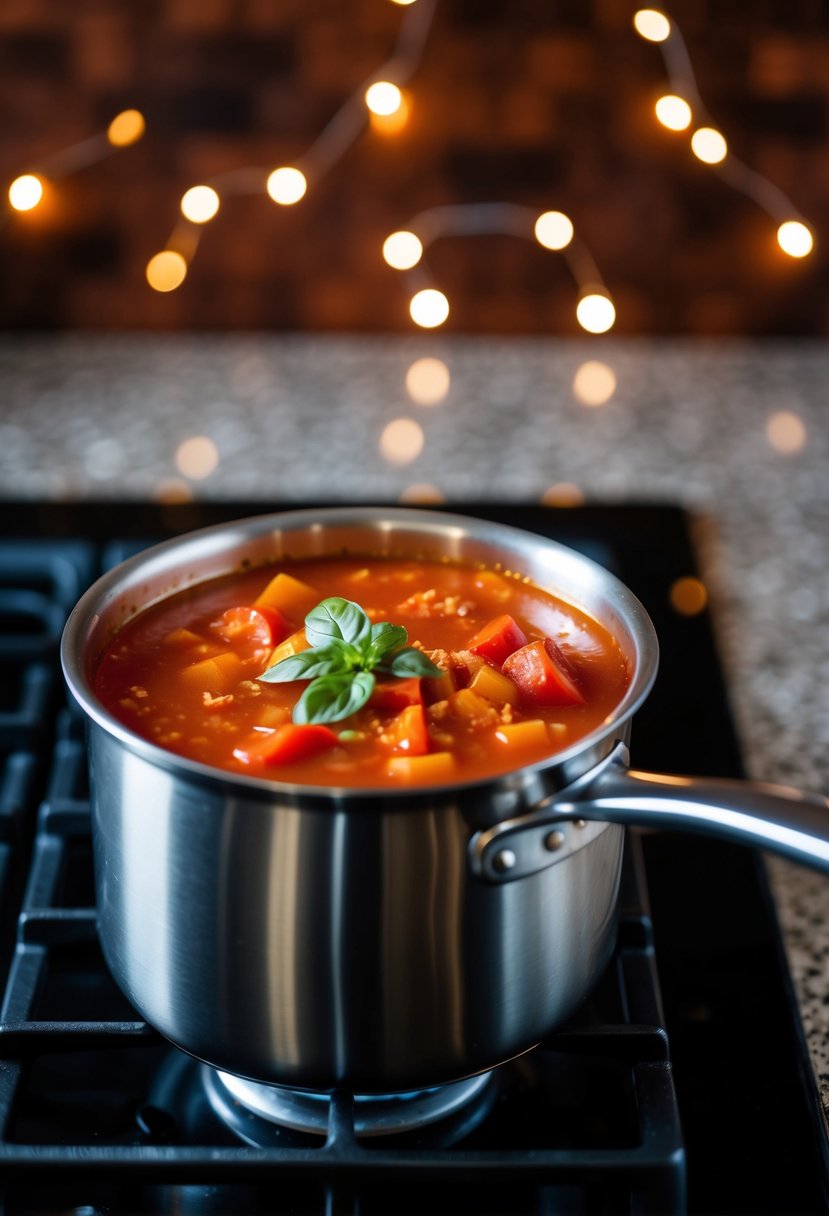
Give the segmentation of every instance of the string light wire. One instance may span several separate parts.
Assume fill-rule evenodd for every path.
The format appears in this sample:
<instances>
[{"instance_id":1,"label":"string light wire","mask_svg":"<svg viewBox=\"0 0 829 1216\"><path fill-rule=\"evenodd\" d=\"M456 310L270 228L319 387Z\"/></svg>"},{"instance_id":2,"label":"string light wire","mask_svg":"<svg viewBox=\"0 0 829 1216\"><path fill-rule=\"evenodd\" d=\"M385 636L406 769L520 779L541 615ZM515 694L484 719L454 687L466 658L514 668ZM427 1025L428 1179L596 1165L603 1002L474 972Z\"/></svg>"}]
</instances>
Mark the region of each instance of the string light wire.
<instances>
[{"instance_id":1,"label":"string light wire","mask_svg":"<svg viewBox=\"0 0 829 1216\"><path fill-rule=\"evenodd\" d=\"M681 31L674 20L660 10L640 10L634 15L633 26L642 38L658 44L670 83L671 93L685 100L691 108L693 120L689 127L693 135L708 128L721 135L710 115L701 96L687 45ZM712 167L727 184L759 206L778 226L778 244L791 256L806 256L803 252L791 254L780 235L780 228L785 224L802 226L800 247L808 253L811 249L813 241L811 225L781 189L757 171L732 154L723 138L723 146L717 159L700 158ZM649 38L643 32L639 18L643 11L656 12L668 23L667 34L659 39ZM706 143L704 139L700 145L705 149Z\"/></svg>"},{"instance_id":2,"label":"string light wire","mask_svg":"<svg viewBox=\"0 0 829 1216\"><path fill-rule=\"evenodd\" d=\"M486 202L480 203L439 206L422 211L411 218L401 231L418 239L424 253L437 239L498 234L517 237L543 244L536 230L540 219L538 211L527 206L510 202ZM606 287L592 253L563 213L555 213L561 221L569 224L572 236L555 250L561 253L578 288L579 299L577 318L582 326L594 332L607 332L616 318L610 293ZM433 279L422 256L413 265L393 268L402 270L411 291L410 311L416 323L431 328L443 323L448 315L448 309L425 315L440 316L440 320L425 322L419 320L411 304L425 293L435 291ZM582 319L586 315L595 317L600 328L593 329ZM589 303L585 312L584 301L600 301L601 321L597 314L597 305ZM395 264L386 257L389 266Z\"/></svg>"},{"instance_id":3,"label":"string light wire","mask_svg":"<svg viewBox=\"0 0 829 1216\"><path fill-rule=\"evenodd\" d=\"M365 130L370 114L366 101L366 94L372 86L381 83L393 84L398 89L407 83L420 65L434 17L437 0L419 0L407 6L391 56L347 98L305 151L290 164L272 169L251 166L219 174L200 184L213 189L221 201L230 195L257 194L267 191L276 202L286 205L299 201L309 187L316 185L339 161ZM180 253L190 266L207 223L193 223L182 214L164 248ZM288 169L303 176L305 187L297 197L277 197L273 174Z\"/></svg>"}]
</instances>

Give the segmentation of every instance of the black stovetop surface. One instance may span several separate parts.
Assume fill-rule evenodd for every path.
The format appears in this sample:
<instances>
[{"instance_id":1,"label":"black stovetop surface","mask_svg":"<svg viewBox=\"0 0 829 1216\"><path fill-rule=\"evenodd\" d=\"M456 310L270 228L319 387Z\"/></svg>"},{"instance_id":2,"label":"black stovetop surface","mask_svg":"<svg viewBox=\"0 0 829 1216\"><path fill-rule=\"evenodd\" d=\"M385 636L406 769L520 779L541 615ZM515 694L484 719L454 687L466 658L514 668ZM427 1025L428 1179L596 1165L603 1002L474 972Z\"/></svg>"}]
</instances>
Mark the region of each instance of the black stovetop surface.
<instances>
[{"instance_id":1,"label":"black stovetop surface","mask_svg":"<svg viewBox=\"0 0 829 1216\"><path fill-rule=\"evenodd\" d=\"M73 1213L208 1212L514 1213L656 1211L801 1213L825 1210L820 1127L814 1116L814 1090L761 861L750 849L667 833L634 835L628 848L621 943L608 973L577 1018L534 1053L505 1068L492 1101L476 1124L367 1147L353 1142L346 1108L327 1144L286 1137L253 1149L206 1114L194 1066L141 1022L110 979L97 946L82 725L67 709L56 661L61 624L81 590L101 570L152 539L270 508L268 504L0 504L0 980L7 993L0 1035L0 1213ZM542 532L588 553L631 585L654 619L663 652L657 686L634 724L635 765L670 772L742 776L740 755L708 615L682 616L670 606L669 591L676 579L696 573L687 517L666 505L555 509L520 505L464 504L461 510ZM172 1088L184 1096L173 1113L157 1098Z\"/></svg>"}]
</instances>

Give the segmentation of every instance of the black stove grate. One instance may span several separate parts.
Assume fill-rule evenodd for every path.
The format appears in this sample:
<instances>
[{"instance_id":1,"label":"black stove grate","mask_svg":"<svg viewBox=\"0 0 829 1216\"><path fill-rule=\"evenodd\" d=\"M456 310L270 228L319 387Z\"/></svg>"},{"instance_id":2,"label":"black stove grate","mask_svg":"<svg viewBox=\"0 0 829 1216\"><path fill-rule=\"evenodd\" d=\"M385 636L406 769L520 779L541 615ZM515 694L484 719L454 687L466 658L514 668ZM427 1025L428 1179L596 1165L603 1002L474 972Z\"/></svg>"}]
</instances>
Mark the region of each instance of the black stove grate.
<instances>
[{"instance_id":1,"label":"black stove grate","mask_svg":"<svg viewBox=\"0 0 829 1216\"><path fill-rule=\"evenodd\" d=\"M200 1065L173 1048L139 1018L109 976L97 941L83 725L66 703L56 655L60 629L79 592L102 570L141 547L146 539L253 512L244 504L190 504L179 509L115 504L29 505L25 513L0 505L6 536L0 543L0 984L5 993L0 1026L0 1215L136 1216L140 1213L401 1213L553 1214L684 1211L686 1157L675 1090L679 1089L688 1161L688 1203L691 1211L779 1211L783 1193L793 1213L822 1208L794 1052L783 1043L795 1039L759 867L745 851L707 841L674 847L670 835L631 837L626 855L620 944L610 968L579 1014L536 1050L499 1070L483 1110L466 1112L467 1123L370 1140L355 1138L351 1096L335 1095L327 1137L279 1131L265 1136L220 1123L205 1097ZM694 571L685 517L670 507L585 508L573 510L483 506L466 510L555 536L612 567L643 599L664 642L662 674L636 725L636 760L641 767L740 776L739 756L707 619L676 617L667 604L671 581ZM738 898L746 916L729 921L725 962L730 980L749 960L755 990L768 994L750 1021L732 1017L710 985L721 978L710 912L704 915L705 941L691 934L700 882L707 884L706 902L723 909ZM777 1047L764 1082L734 1062L772 1039ZM664 1015L656 979L654 937L661 970L669 978ZM728 1153L710 1139L714 1116L728 1129ZM683 1048L672 1065L665 1025ZM652 924L642 857L656 900Z\"/></svg>"}]
</instances>

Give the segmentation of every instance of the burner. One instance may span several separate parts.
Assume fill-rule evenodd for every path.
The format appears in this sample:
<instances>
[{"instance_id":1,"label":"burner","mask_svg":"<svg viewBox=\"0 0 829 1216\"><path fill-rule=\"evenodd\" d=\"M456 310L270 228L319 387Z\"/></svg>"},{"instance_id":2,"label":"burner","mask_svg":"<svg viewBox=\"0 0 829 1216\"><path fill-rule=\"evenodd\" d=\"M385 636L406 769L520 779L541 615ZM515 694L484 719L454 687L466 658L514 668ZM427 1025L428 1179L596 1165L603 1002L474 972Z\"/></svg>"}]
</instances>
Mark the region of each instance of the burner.
<instances>
[{"instance_id":1,"label":"burner","mask_svg":"<svg viewBox=\"0 0 829 1216\"><path fill-rule=\"evenodd\" d=\"M492 1072L422 1090L371 1095L354 1095L353 1104L354 1130L358 1138L394 1135L413 1131L451 1119L467 1108L480 1118L489 1106L487 1091L493 1088L494 1078ZM203 1081L213 1108L230 1126L237 1126L240 1107L261 1119L300 1132L324 1136L328 1133L331 1096L326 1092L297 1090L247 1080L203 1066ZM470 1130L469 1121L464 1121L464 1132Z\"/></svg>"}]
</instances>

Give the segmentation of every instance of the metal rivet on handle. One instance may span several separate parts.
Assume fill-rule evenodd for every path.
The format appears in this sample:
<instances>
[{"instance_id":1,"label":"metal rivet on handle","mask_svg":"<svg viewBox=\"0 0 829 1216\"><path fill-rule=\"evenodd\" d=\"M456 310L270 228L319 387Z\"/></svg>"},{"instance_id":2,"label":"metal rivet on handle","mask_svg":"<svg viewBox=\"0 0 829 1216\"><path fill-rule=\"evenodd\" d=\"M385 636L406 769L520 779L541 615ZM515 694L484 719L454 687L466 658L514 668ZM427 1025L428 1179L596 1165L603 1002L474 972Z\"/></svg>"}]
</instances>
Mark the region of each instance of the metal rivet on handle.
<instances>
[{"instance_id":1,"label":"metal rivet on handle","mask_svg":"<svg viewBox=\"0 0 829 1216\"><path fill-rule=\"evenodd\" d=\"M572 821L575 828L581 829L586 826L586 820L579 818Z\"/></svg>"},{"instance_id":2,"label":"metal rivet on handle","mask_svg":"<svg viewBox=\"0 0 829 1216\"><path fill-rule=\"evenodd\" d=\"M566 841L565 835L561 830L555 829L547 834L544 839L544 845L547 850L551 852L557 851L563 847Z\"/></svg>"},{"instance_id":3,"label":"metal rivet on handle","mask_svg":"<svg viewBox=\"0 0 829 1216\"><path fill-rule=\"evenodd\" d=\"M511 849L503 848L496 853L493 858L492 865L494 870L499 873L506 873L515 867L517 859L516 855Z\"/></svg>"}]
</instances>

